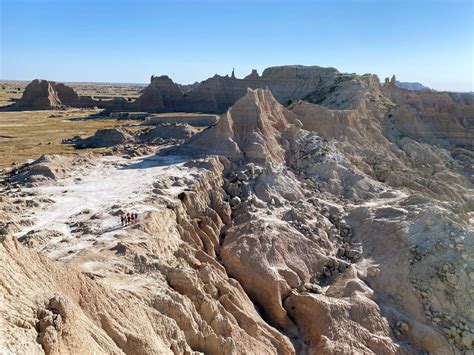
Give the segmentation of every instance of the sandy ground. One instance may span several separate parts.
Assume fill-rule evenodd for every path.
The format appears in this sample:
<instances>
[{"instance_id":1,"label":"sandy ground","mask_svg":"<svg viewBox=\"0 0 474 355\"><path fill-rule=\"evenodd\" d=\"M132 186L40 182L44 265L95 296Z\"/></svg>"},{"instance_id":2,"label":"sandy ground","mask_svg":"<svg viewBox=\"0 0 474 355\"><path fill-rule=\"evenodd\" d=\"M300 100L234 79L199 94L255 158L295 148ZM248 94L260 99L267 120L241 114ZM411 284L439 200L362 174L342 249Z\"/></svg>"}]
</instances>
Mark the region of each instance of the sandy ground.
<instances>
[{"instance_id":1,"label":"sandy ground","mask_svg":"<svg viewBox=\"0 0 474 355\"><path fill-rule=\"evenodd\" d=\"M58 231L62 233L55 237L43 248L43 253L52 258L66 261L72 258L79 252L92 246L98 240L102 242L113 241L115 234L122 228L118 211L131 211L141 213L159 208L155 205L150 197L154 183L167 179L192 179L192 169L182 167L185 159L178 157L162 157L154 155L130 159L114 156L106 156L97 158L89 168L77 168L69 178L56 181L52 184L43 186L25 189L25 191L34 193L37 199L46 198L54 201L29 210L31 214L24 217L33 217L34 224L17 233L18 238L32 231ZM184 188L180 186L168 186L165 194L172 197L177 195Z\"/></svg>"}]
</instances>

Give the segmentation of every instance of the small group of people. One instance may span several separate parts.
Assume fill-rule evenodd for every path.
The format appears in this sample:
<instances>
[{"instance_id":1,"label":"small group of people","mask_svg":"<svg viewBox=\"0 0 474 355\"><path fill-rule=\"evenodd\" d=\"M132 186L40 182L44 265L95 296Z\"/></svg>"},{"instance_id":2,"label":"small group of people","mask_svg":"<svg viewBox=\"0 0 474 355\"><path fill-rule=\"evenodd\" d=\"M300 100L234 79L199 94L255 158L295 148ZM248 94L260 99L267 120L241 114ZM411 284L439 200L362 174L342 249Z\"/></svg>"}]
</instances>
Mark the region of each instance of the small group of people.
<instances>
[{"instance_id":1,"label":"small group of people","mask_svg":"<svg viewBox=\"0 0 474 355\"><path fill-rule=\"evenodd\" d=\"M136 222L138 219L138 213L136 212L127 212L126 214L122 214L121 217L121 222L122 226L132 223Z\"/></svg>"}]
</instances>

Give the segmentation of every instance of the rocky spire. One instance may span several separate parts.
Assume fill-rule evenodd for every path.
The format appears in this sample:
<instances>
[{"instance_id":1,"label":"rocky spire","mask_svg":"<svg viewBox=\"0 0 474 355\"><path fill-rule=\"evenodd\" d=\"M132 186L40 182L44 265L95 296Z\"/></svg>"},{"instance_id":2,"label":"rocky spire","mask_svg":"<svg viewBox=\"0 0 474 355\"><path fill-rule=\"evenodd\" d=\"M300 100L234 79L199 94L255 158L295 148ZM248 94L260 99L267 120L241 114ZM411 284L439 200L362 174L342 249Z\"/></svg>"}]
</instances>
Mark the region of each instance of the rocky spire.
<instances>
[{"instance_id":1,"label":"rocky spire","mask_svg":"<svg viewBox=\"0 0 474 355\"><path fill-rule=\"evenodd\" d=\"M396 77L397 76L393 75L392 76L389 80L389 77L386 77L384 83L384 87L386 88L391 87L395 87L396 85Z\"/></svg>"},{"instance_id":2,"label":"rocky spire","mask_svg":"<svg viewBox=\"0 0 474 355\"><path fill-rule=\"evenodd\" d=\"M234 159L257 163L270 162L279 164L285 161L285 150L288 145L287 138L301 125L295 126L295 116L280 104L276 100L268 89L247 89L247 94L241 98L224 114L216 125L191 138L187 145L193 152L199 151L226 156Z\"/></svg>"},{"instance_id":3,"label":"rocky spire","mask_svg":"<svg viewBox=\"0 0 474 355\"><path fill-rule=\"evenodd\" d=\"M244 78L245 79L250 79L255 80L260 78L258 73L256 69L252 69L252 71L249 75Z\"/></svg>"}]
</instances>

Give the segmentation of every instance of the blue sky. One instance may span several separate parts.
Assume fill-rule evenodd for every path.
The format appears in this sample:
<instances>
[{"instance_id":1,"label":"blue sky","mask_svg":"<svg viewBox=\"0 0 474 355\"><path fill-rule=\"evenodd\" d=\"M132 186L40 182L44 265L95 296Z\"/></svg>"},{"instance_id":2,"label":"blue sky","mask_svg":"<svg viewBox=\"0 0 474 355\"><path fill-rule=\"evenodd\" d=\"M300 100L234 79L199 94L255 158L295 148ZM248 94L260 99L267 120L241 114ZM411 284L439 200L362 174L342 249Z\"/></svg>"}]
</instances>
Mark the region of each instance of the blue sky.
<instances>
[{"instance_id":1,"label":"blue sky","mask_svg":"<svg viewBox=\"0 0 474 355\"><path fill-rule=\"evenodd\" d=\"M473 89L474 32L473 27L473 0L436 1L432 0L336 0L320 1L300 0L286 1L254 0L164 0L0 0L1 24L0 78L28 80L36 78L65 81L147 82L151 75L167 74L177 82L186 83L202 80L217 73L226 75L235 67L237 77L244 77L254 68L261 72L267 66L293 64L331 66L345 72L376 73L381 79L394 73L401 81L418 81L440 90L468 91Z\"/></svg>"}]
</instances>

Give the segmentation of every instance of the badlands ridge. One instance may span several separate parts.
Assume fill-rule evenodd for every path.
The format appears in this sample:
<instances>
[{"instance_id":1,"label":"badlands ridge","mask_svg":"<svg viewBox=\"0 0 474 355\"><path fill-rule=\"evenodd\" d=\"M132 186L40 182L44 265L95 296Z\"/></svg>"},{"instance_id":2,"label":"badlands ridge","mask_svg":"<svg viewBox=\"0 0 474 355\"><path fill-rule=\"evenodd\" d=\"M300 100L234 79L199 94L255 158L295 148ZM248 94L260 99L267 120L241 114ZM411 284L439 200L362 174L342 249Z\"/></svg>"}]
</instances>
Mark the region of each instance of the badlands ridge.
<instances>
[{"instance_id":1,"label":"badlands ridge","mask_svg":"<svg viewBox=\"0 0 474 355\"><path fill-rule=\"evenodd\" d=\"M140 133L124 128L96 132L95 136L70 140L78 147L112 147L111 153L46 156L10 172L2 185L0 235L0 349L1 353L260 354L474 354L474 281L473 178L474 108L471 95L398 88L394 78L383 83L374 75L343 74L332 68L292 66L266 69L260 77L255 71L245 78L215 76L193 87L179 86L166 76L154 77L136 101L116 100L100 102L79 96L66 85L33 80L13 109L34 109L99 106L110 112L200 112L221 114L218 122L203 130L188 125L162 124ZM139 211L139 222L123 227L118 223L121 212Z\"/></svg>"}]
</instances>

